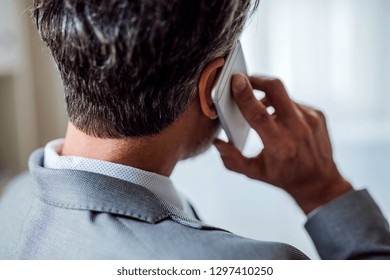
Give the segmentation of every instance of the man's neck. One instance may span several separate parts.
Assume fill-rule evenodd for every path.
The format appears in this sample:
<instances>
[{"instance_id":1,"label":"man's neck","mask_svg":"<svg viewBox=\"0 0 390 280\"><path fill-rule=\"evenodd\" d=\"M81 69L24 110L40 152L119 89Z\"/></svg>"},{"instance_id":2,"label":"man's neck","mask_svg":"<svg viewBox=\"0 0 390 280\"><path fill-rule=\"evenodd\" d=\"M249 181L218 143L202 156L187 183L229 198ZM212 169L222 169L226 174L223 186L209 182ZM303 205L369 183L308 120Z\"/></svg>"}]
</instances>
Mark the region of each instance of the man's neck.
<instances>
[{"instance_id":1,"label":"man's neck","mask_svg":"<svg viewBox=\"0 0 390 280\"><path fill-rule=\"evenodd\" d=\"M151 137L144 137L141 139L136 138L114 139L103 139L90 136L77 129L75 126L69 123L63 147L61 153L62 156L76 156L106 161L134 167L136 168L166 176L170 176L176 164L181 158L181 152L180 145L174 145L177 143L172 143L173 139L170 139L169 134L163 134Z\"/></svg>"}]
</instances>

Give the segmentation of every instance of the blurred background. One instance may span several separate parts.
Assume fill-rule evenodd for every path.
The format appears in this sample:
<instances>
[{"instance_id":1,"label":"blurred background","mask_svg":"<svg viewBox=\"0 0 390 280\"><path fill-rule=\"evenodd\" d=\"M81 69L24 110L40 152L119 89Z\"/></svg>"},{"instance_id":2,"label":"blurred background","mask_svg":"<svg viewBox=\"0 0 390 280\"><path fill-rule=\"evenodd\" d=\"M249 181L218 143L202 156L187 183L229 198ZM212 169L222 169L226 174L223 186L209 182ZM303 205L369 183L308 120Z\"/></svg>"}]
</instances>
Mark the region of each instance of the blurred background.
<instances>
[{"instance_id":1,"label":"blurred background","mask_svg":"<svg viewBox=\"0 0 390 280\"><path fill-rule=\"evenodd\" d=\"M367 188L380 205L386 216L390 217L390 26L390 0L262 0L258 11L251 19L242 37L242 41L250 74L263 74L280 77L285 83L293 99L320 109L326 113L336 161L343 174L358 188ZM57 72L50 56L41 43L29 15L30 0L0 0L0 189L13 175L26 169L28 157L32 151L53 139L63 137L66 127L66 119L62 88ZM203 219L208 223L225 228L237 234L256 239L286 242L298 247L312 258L319 258L303 226L306 218L291 199L281 191L265 184L249 180L243 176L226 171L213 147L205 155L180 163L176 168L172 177L177 187L189 197ZM244 153L252 155L261 150L257 135L251 133Z\"/></svg>"}]
</instances>

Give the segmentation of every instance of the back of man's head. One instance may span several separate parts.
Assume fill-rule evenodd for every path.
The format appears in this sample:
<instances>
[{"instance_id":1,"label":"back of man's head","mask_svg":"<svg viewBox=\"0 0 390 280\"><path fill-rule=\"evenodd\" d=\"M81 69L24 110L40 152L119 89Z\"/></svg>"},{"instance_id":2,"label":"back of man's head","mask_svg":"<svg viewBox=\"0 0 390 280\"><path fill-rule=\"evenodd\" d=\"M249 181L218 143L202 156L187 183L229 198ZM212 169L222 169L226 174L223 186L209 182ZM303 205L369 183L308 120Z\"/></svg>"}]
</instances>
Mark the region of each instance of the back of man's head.
<instances>
[{"instance_id":1,"label":"back of man's head","mask_svg":"<svg viewBox=\"0 0 390 280\"><path fill-rule=\"evenodd\" d=\"M105 138L117 138L153 135L160 132L176 120L196 95L198 82L201 72L207 64L217 57L224 56L229 52L243 28L250 6L250 0L121 0L34 0L34 19L44 41L50 49L57 64L63 80L68 114L71 122L80 130L89 135Z\"/></svg>"}]
</instances>

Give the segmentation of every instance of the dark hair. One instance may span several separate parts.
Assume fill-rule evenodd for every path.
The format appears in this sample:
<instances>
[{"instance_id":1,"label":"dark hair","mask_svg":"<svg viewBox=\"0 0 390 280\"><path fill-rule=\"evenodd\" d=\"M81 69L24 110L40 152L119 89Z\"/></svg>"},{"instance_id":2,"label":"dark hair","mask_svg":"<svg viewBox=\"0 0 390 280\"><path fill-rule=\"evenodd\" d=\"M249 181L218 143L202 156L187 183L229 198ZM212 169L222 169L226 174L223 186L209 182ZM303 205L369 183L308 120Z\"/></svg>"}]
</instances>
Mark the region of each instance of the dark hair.
<instances>
[{"instance_id":1,"label":"dark hair","mask_svg":"<svg viewBox=\"0 0 390 280\"><path fill-rule=\"evenodd\" d=\"M50 49L61 75L63 81L68 114L71 122L80 130L90 135L105 138L116 138L154 135L170 125L186 108L197 93L197 82L204 67L215 58L227 55L243 28L251 5L251 0L57 0L34 0L33 15L42 39Z\"/></svg>"}]
</instances>

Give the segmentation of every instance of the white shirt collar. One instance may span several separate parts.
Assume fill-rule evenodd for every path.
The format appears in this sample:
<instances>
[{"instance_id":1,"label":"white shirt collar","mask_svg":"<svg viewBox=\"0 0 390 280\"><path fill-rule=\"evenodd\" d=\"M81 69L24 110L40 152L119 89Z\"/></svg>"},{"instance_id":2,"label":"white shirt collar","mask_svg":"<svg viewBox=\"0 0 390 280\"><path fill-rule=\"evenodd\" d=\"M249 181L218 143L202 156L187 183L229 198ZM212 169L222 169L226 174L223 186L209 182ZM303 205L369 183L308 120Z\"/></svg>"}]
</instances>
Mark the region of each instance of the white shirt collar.
<instances>
[{"instance_id":1,"label":"white shirt collar","mask_svg":"<svg viewBox=\"0 0 390 280\"><path fill-rule=\"evenodd\" d=\"M86 171L116 178L136 184L146 188L158 197L174 212L182 212L189 216L193 217L193 212L187 201L177 192L170 178L154 173L132 167L110 162L99 160L73 156L61 156L59 155L65 139L58 139L50 142L45 146L44 157L44 167L54 169L66 169Z\"/></svg>"}]
</instances>

